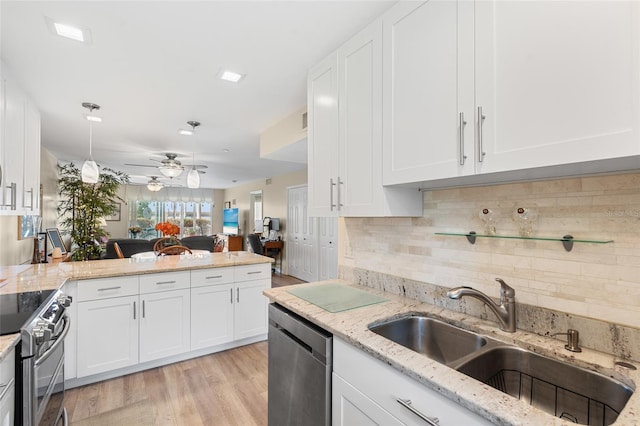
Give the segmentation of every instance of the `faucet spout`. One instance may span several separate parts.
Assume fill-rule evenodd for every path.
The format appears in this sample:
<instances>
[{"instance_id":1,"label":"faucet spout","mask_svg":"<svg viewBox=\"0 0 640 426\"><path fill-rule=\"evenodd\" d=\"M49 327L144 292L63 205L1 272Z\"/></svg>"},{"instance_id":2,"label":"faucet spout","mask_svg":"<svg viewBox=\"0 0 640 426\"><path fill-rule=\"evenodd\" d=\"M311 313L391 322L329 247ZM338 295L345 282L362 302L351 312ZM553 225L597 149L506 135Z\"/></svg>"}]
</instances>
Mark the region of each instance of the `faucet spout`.
<instances>
[{"instance_id":1,"label":"faucet spout","mask_svg":"<svg viewBox=\"0 0 640 426\"><path fill-rule=\"evenodd\" d=\"M464 286L454 288L447 292L447 296L452 299L459 299L464 296L468 296L480 300L487 305L492 312L496 315L501 330L508 332L516 332L516 326L515 290L509 286L501 278L496 278L496 281L500 283L501 287L500 294L500 304L495 303L489 296L473 288Z\"/></svg>"}]
</instances>

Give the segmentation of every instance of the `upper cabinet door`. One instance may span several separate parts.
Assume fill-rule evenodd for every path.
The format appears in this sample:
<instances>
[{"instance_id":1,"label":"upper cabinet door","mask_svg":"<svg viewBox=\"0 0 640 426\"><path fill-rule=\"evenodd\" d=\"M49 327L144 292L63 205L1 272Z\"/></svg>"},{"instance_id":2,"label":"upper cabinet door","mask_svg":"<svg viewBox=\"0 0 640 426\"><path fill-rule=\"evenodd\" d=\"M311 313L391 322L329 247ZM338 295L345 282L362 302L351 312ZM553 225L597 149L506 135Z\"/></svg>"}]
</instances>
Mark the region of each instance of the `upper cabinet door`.
<instances>
[{"instance_id":1,"label":"upper cabinet door","mask_svg":"<svg viewBox=\"0 0 640 426\"><path fill-rule=\"evenodd\" d=\"M340 181L338 186L340 207L341 216L370 216L379 209L382 203L382 179L381 175L382 153L382 24L378 21L351 39L338 50L340 156Z\"/></svg>"},{"instance_id":2,"label":"upper cabinet door","mask_svg":"<svg viewBox=\"0 0 640 426\"><path fill-rule=\"evenodd\" d=\"M23 206L26 214L38 214L40 207L39 187L40 185L40 161L41 139L40 113L32 102L27 101L25 105L25 135L24 158L23 175L24 173Z\"/></svg>"},{"instance_id":3,"label":"upper cabinet door","mask_svg":"<svg viewBox=\"0 0 640 426\"><path fill-rule=\"evenodd\" d=\"M13 79L6 78L5 83L5 123L3 144L4 146L2 196L3 201L1 209L12 214L22 215L24 211L23 206L23 174L25 123L25 100L23 92Z\"/></svg>"},{"instance_id":4,"label":"upper cabinet door","mask_svg":"<svg viewBox=\"0 0 640 426\"><path fill-rule=\"evenodd\" d=\"M480 110L476 108L476 127L480 124L484 155L478 169L481 173L530 168L636 155L640 152L639 117L639 59L638 1L480 1L475 3L476 23L476 103L485 118L477 117Z\"/></svg>"},{"instance_id":5,"label":"upper cabinet door","mask_svg":"<svg viewBox=\"0 0 640 426\"><path fill-rule=\"evenodd\" d=\"M332 54L309 72L307 85L308 91L308 160L309 216L338 216L337 200L338 158L338 107L337 64L336 55Z\"/></svg>"},{"instance_id":6,"label":"upper cabinet door","mask_svg":"<svg viewBox=\"0 0 640 426\"><path fill-rule=\"evenodd\" d=\"M443 1L432 0L420 3L412 2L401 2L388 11L383 17L384 45L384 163L383 183L387 185L474 174L473 147L473 4L469 2Z\"/></svg>"}]
</instances>

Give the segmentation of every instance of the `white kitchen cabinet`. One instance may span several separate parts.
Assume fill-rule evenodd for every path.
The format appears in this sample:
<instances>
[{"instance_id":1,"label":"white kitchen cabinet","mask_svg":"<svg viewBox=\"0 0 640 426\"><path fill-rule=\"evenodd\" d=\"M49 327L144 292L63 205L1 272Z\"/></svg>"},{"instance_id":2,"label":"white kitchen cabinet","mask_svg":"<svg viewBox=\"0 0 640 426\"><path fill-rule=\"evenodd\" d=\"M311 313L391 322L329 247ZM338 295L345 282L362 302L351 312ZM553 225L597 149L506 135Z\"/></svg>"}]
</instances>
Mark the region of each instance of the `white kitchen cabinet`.
<instances>
[{"instance_id":1,"label":"white kitchen cabinet","mask_svg":"<svg viewBox=\"0 0 640 426\"><path fill-rule=\"evenodd\" d=\"M308 215L313 216L338 216L338 211L335 202L338 190L338 157L339 153L338 140L338 104L337 57L334 53L315 66L309 71L307 87L308 117L308 131L307 135L308 151L308 198L309 204Z\"/></svg>"},{"instance_id":2,"label":"white kitchen cabinet","mask_svg":"<svg viewBox=\"0 0 640 426\"><path fill-rule=\"evenodd\" d=\"M0 165L2 169L2 186L0 194L0 214L8 215L39 214L40 151L40 114L35 106L24 92L7 68L2 64L0 82L2 89L0 100L2 107L0 111L2 127L0 131L2 135L0 142Z\"/></svg>"},{"instance_id":3,"label":"white kitchen cabinet","mask_svg":"<svg viewBox=\"0 0 640 426\"><path fill-rule=\"evenodd\" d=\"M382 17L384 28L384 153L383 184L388 185L426 182L443 179L439 185L500 181L499 176L480 176L498 172L510 172L511 180L531 177L550 177L589 172L592 168L541 168L640 155L640 71L637 41L640 37L638 2L565 2L437 1L418 2L400 2ZM464 181L445 179L467 177Z\"/></svg>"},{"instance_id":4,"label":"white kitchen cabinet","mask_svg":"<svg viewBox=\"0 0 640 426\"><path fill-rule=\"evenodd\" d=\"M404 426L404 424L390 414L385 410L343 379L340 375L332 373L332 425L339 426Z\"/></svg>"},{"instance_id":5,"label":"white kitchen cabinet","mask_svg":"<svg viewBox=\"0 0 640 426\"><path fill-rule=\"evenodd\" d=\"M439 1L432 0L424 2L400 2L383 15L384 35L384 120L384 136L383 149L384 155L383 182L388 185L470 174L475 173L474 164L473 133L468 137L469 130L473 128L473 2ZM467 124L463 125L464 135L460 134L460 118L462 113ZM472 14L466 13L470 6Z\"/></svg>"},{"instance_id":6,"label":"white kitchen cabinet","mask_svg":"<svg viewBox=\"0 0 640 426\"><path fill-rule=\"evenodd\" d=\"M234 319L233 312L234 305L233 300L234 267L226 267L191 271L191 351L234 341L233 328Z\"/></svg>"},{"instance_id":7,"label":"white kitchen cabinet","mask_svg":"<svg viewBox=\"0 0 640 426\"><path fill-rule=\"evenodd\" d=\"M79 300L77 290L77 281L67 281L62 288L62 292L72 299L71 305L65 309L65 312L68 316L70 320L70 326L69 331L65 339L65 362L64 366L65 370L65 380L77 378L77 334L78 304Z\"/></svg>"},{"instance_id":8,"label":"white kitchen cabinet","mask_svg":"<svg viewBox=\"0 0 640 426\"><path fill-rule=\"evenodd\" d=\"M195 350L213 346L230 342L234 340L234 320L233 283L226 284L212 284L204 286L200 286L191 289L191 350Z\"/></svg>"},{"instance_id":9,"label":"white kitchen cabinet","mask_svg":"<svg viewBox=\"0 0 640 426\"><path fill-rule=\"evenodd\" d=\"M263 291L271 286L271 270L269 264L258 264L254 265L236 266L234 273L234 304L234 339L237 340L256 336L268 333L268 301L262 293Z\"/></svg>"},{"instance_id":10,"label":"white kitchen cabinet","mask_svg":"<svg viewBox=\"0 0 640 426\"><path fill-rule=\"evenodd\" d=\"M138 295L130 296L109 298L82 302L78 302L77 321L77 378L105 372L134 365L138 363L139 332L138 327L139 306ZM80 282L79 289L86 283Z\"/></svg>"},{"instance_id":11,"label":"white kitchen cabinet","mask_svg":"<svg viewBox=\"0 0 640 426\"><path fill-rule=\"evenodd\" d=\"M309 126L308 130L309 158L309 216L332 216L357 217L374 216L422 216L422 196L416 189L395 187L391 188L383 187L381 174L382 160L382 22L376 21L347 42L334 53L310 71L308 81L308 106Z\"/></svg>"},{"instance_id":12,"label":"white kitchen cabinet","mask_svg":"<svg viewBox=\"0 0 640 426\"><path fill-rule=\"evenodd\" d=\"M15 349L11 348L6 356L0 360L0 426L14 426L15 408Z\"/></svg>"},{"instance_id":13,"label":"white kitchen cabinet","mask_svg":"<svg viewBox=\"0 0 640 426\"><path fill-rule=\"evenodd\" d=\"M366 419L365 424L381 425L396 424L423 426L427 423L407 408L399 403L398 399L411 401L411 406L426 417L439 419L439 426L476 425L491 425L489 421L459 405L434 390L430 389L375 358L339 339L334 337L333 344L334 366L334 385L336 376L340 379L336 388L332 386L332 417L334 425L344 425L361 424L343 421L343 419Z\"/></svg>"},{"instance_id":14,"label":"white kitchen cabinet","mask_svg":"<svg viewBox=\"0 0 640 426\"><path fill-rule=\"evenodd\" d=\"M184 353L190 351L190 289L164 291L140 295L141 310L139 324L139 361L144 362Z\"/></svg>"}]
</instances>

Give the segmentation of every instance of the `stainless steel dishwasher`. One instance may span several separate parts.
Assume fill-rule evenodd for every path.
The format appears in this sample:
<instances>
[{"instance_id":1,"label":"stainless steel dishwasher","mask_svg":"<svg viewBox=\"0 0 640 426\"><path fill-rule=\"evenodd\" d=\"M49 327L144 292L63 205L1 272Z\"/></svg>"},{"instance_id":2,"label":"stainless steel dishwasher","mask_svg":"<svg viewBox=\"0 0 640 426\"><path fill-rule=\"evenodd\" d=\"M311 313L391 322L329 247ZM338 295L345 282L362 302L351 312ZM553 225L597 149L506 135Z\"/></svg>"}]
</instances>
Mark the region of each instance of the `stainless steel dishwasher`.
<instances>
[{"instance_id":1,"label":"stainless steel dishwasher","mask_svg":"<svg viewBox=\"0 0 640 426\"><path fill-rule=\"evenodd\" d=\"M331 384L332 362L332 335L326 331L295 314L276 304L270 304L269 309L268 372L268 422L270 426L292 426L296 425L315 426L329 426L331 422Z\"/></svg>"}]
</instances>

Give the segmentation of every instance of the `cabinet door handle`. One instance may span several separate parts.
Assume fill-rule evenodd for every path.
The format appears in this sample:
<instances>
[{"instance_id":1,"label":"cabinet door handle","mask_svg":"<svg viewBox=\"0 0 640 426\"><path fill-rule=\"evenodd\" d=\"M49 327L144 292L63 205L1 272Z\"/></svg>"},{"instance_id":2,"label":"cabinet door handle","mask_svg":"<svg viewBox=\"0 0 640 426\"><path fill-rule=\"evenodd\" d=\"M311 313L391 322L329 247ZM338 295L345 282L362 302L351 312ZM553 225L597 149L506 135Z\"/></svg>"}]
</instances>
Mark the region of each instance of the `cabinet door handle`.
<instances>
[{"instance_id":1,"label":"cabinet door handle","mask_svg":"<svg viewBox=\"0 0 640 426\"><path fill-rule=\"evenodd\" d=\"M136 303L134 300L133 305L133 318L135 321L136 317Z\"/></svg>"},{"instance_id":2,"label":"cabinet door handle","mask_svg":"<svg viewBox=\"0 0 640 426\"><path fill-rule=\"evenodd\" d=\"M206 279L217 279L222 278L222 275L217 275L215 276L208 276L204 278Z\"/></svg>"},{"instance_id":3,"label":"cabinet door handle","mask_svg":"<svg viewBox=\"0 0 640 426\"><path fill-rule=\"evenodd\" d=\"M145 318L145 301L143 298L142 303L142 318Z\"/></svg>"},{"instance_id":4,"label":"cabinet door handle","mask_svg":"<svg viewBox=\"0 0 640 426\"><path fill-rule=\"evenodd\" d=\"M405 399L397 398L397 402L401 405L409 410L424 421L431 426L439 426L439 419L432 417L431 418L425 415L411 405L412 404L411 400Z\"/></svg>"},{"instance_id":5,"label":"cabinet door handle","mask_svg":"<svg viewBox=\"0 0 640 426\"><path fill-rule=\"evenodd\" d=\"M259 274L263 272L261 271L251 271L246 274L252 275L250 274Z\"/></svg>"},{"instance_id":6,"label":"cabinet door handle","mask_svg":"<svg viewBox=\"0 0 640 426\"><path fill-rule=\"evenodd\" d=\"M166 281L156 282L157 285L171 284L175 284L177 282L174 280L170 281Z\"/></svg>"},{"instance_id":7,"label":"cabinet door handle","mask_svg":"<svg viewBox=\"0 0 640 426\"><path fill-rule=\"evenodd\" d=\"M26 197L25 196L25 200L23 200L23 207L28 209L33 210L34 208L33 200L34 200L33 194L34 192L32 187L30 190L26 190L24 194L29 193L30 195L30 205L27 206L25 202L26 201Z\"/></svg>"},{"instance_id":8,"label":"cabinet door handle","mask_svg":"<svg viewBox=\"0 0 640 426\"><path fill-rule=\"evenodd\" d=\"M230 303L233 304L233 288L231 288L230 291Z\"/></svg>"},{"instance_id":9,"label":"cabinet door handle","mask_svg":"<svg viewBox=\"0 0 640 426\"><path fill-rule=\"evenodd\" d=\"M240 293L239 288L236 289L237 297L237 303L241 302L240 301Z\"/></svg>"},{"instance_id":10,"label":"cabinet door handle","mask_svg":"<svg viewBox=\"0 0 640 426\"><path fill-rule=\"evenodd\" d=\"M467 157L464 152L464 128L467 123L464 118L464 112L459 112L459 151L460 151L459 158L459 165L464 165Z\"/></svg>"},{"instance_id":11,"label":"cabinet door handle","mask_svg":"<svg viewBox=\"0 0 640 426\"><path fill-rule=\"evenodd\" d=\"M333 203L334 197L334 186L337 184L333 182L333 178L330 178L330 211L333 211L334 207L337 207L337 205Z\"/></svg>"},{"instance_id":12,"label":"cabinet door handle","mask_svg":"<svg viewBox=\"0 0 640 426\"><path fill-rule=\"evenodd\" d=\"M483 107L478 105L477 110L477 120L478 136L477 134L478 140L478 162L483 162L484 157L486 153L484 152L483 143L483 123L486 117L483 113Z\"/></svg>"},{"instance_id":13,"label":"cabinet door handle","mask_svg":"<svg viewBox=\"0 0 640 426\"><path fill-rule=\"evenodd\" d=\"M340 185L343 185L344 183L345 182L341 181L339 176L338 175L337 182L337 211L340 211L343 205L341 202L341 192Z\"/></svg>"},{"instance_id":14,"label":"cabinet door handle","mask_svg":"<svg viewBox=\"0 0 640 426\"><path fill-rule=\"evenodd\" d=\"M11 210L16 210L17 208L17 200L16 196L17 188L17 184L13 181L10 185L6 186L10 191L9 204L6 204L5 207L10 207Z\"/></svg>"},{"instance_id":15,"label":"cabinet door handle","mask_svg":"<svg viewBox=\"0 0 640 426\"><path fill-rule=\"evenodd\" d=\"M103 291L116 290L121 288L121 286L116 286L112 287L104 288L100 288L96 291Z\"/></svg>"}]
</instances>

